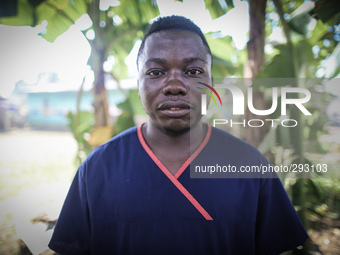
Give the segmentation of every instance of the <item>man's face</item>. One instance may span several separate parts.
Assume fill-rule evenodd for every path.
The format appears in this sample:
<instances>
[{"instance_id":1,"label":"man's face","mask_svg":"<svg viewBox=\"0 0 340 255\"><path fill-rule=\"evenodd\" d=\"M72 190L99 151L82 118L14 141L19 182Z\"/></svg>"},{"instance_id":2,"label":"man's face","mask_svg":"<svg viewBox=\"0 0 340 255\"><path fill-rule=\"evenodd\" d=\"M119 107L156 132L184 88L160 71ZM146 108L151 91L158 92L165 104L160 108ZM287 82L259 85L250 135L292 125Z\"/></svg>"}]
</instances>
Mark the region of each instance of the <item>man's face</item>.
<instances>
[{"instance_id":1,"label":"man's face","mask_svg":"<svg viewBox=\"0 0 340 255\"><path fill-rule=\"evenodd\" d=\"M151 124L166 131L174 133L184 132L195 126L201 120L201 98L202 90L196 88L200 85L196 82L203 82L208 84L212 84L211 68L211 58L200 37L196 34L188 31L172 30L168 30L154 33L147 38L145 42L145 46L138 63L139 69L139 95L145 110L149 116Z\"/></svg>"}]
</instances>

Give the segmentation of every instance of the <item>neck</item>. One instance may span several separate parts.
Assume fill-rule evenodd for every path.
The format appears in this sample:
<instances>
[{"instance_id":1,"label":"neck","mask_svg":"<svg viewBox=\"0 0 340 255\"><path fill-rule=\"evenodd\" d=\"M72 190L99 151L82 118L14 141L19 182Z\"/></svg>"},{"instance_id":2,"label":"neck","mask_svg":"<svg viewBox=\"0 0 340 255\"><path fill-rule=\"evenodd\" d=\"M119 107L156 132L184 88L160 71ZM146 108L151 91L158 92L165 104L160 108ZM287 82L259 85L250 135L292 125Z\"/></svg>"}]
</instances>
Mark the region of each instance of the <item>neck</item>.
<instances>
[{"instance_id":1,"label":"neck","mask_svg":"<svg viewBox=\"0 0 340 255\"><path fill-rule=\"evenodd\" d=\"M150 120L143 126L143 134L144 138L148 144L152 147L157 146L161 146L164 148L177 148L186 150L190 149L190 154L200 145L204 138L207 130L206 126L201 122L197 123L196 125L186 132L175 134L177 133L169 133L162 129L152 124Z\"/></svg>"}]
</instances>

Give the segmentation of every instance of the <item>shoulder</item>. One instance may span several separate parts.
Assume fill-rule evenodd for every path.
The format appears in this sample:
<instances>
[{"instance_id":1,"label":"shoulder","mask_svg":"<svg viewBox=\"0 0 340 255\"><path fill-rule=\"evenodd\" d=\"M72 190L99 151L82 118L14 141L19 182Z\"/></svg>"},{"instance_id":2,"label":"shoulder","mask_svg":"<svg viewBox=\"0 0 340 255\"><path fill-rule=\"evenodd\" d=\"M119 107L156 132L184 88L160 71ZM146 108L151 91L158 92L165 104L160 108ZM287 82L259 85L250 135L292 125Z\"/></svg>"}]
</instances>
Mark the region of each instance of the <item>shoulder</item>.
<instances>
[{"instance_id":1,"label":"shoulder","mask_svg":"<svg viewBox=\"0 0 340 255\"><path fill-rule=\"evenodd\" d=\"M262 154L258 151L258 149L244 141L223 130L213 127L212 126L212 131L210 141L214 146L215 147L219 147L220 149L224 148L227 149L228 153L237 156L246 156L253 155L257 157L264 158Z\"/></svg>"},{"instance_id":2,"label":"shoulder","mask_svg":"<svg viewBox=\"0 0 340 255\"><path fill-rule=\"evenodd\" d=\"M131 144L132 142L132 145L138 141L137 131L137 127L133 127L126 130L115 136L108 141L94 149L91 153L89 157L94 155L95 154L102 153L113 148L118 147L122 145L126 146Z\"/></svg>"},{"instance_id":3,"label":"shoulder","mask_svg":"<svg viewBox=\"0 0 340 255\"><path fill-rule=\"evenodd\" d=\"M217 128L211 127L211 135L209 141L197 159L191 164L195 170L191 172L196 173L196 167L198 170L200 166L207 166L207 169L214 167L220 171L214 171L214 174L206 174L210 177L204 177L207 178L258 178L262 178L261 169L263 166L268 167L270 164L266 159L256 148L227 132Z\"/></svg>"},{"instance_id":4,"label":"shoulder","mask_svg":"<svg viewBox=\"0 0 340 255\"><path fill-rule=\"evenodd\" d=\"M91 165L99 163L103 163L110 160L117 158L121 158L122 156L127 155L137 146L139 142L137 132L137 127L133 127L126 130L115 136L108 141L94 149L88 156L82 165L87 165L91 164Z\"/></svg>"},{"instance_id":5,"label":"shoulder","mask_svg":"<svg viewBox=\"0 0 340 255\"><path fill-rule=\"evenodd\" d=\"M115 144L126 140L135 140L137 137L137 126L130 128L122 132L115 136L105 143L98 147L98 149L101 149Z\"/></svg>"}]
</instances>

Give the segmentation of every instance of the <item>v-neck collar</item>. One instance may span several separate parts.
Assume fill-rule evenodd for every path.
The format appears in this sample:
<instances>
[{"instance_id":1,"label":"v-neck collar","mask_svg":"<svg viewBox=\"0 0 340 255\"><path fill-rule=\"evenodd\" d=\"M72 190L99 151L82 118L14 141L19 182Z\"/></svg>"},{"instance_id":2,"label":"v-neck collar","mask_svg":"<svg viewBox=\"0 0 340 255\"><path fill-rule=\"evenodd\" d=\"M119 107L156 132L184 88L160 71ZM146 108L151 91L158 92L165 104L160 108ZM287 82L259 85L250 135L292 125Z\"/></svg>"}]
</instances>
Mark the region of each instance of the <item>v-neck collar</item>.
<instances>
[{"instance_id":1,"label":"v-neck collar","mask_svg":"<svg viewBox=\"0 0 340 255\"><path fill-rule=\"evenodd\" d=\"M142 131L142 125L144 124L140 124L137 128L137 132L139 140L142 146L147 153L156 164L163 172L165 175L171 179L170 176L174 177L177 180L189 165L199 154L201 152L208 142L210 138L211 134L211 127L208 123L207 126L207 131L205 137L202 142L194 152L182 165L174 175L170 172L154 153L147 144L143 136Z\"/></svg>"},{"instance_id":2,"label":"v-neck collar","mask_svg":"<svg viewBox=\"0 0 340 255\"><path fill-rule=\"evenodd\" d=\"M209 124L206 135L203 141L199 147L195 151L184 163L176 173L174 176L157 157L152 151L146 143L143 137L142 132L142 125L139 125L137 129L138 138L142 146L151 158L162 171L168 178L177 188L190 202L200 213L206 220L214 220L210 215L202 206L191 194L178 180L179 177L189 165L191 161L195 159L200 152L201 152L208 142L210 138L211 134L211 127Z\"/></svg>"}]
</instances>

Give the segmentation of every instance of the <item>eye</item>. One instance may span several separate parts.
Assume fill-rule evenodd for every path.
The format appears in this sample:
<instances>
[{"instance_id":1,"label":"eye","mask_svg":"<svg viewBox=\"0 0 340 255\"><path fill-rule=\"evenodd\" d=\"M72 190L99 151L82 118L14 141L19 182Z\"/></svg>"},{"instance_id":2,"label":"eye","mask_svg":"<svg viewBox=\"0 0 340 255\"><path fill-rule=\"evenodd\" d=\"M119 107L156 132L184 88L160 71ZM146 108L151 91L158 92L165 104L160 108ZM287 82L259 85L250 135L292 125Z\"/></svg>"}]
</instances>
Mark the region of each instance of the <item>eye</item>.
<instances>
[{"instance_id":1,"label":"eye","mask_svg":"<svg viewBox=\"0 0 340 255\"><path fill-rule=\"evenodd\" d=\"M153 70L148 72L147 71L147 75L154 77L156 77L160 76L164 74L164 72L157 70Z\"/></svg>"},{"instance_id":2,"label":"eye","mask_svg":"<svg viewBox=\"0 0 340 255\"><path fill-rule=\"evenodd\" d=\"M198 69L191 69L187 71L186 74L193 75L198 75L204 72Z\"/></svg>"}]
</instances>

